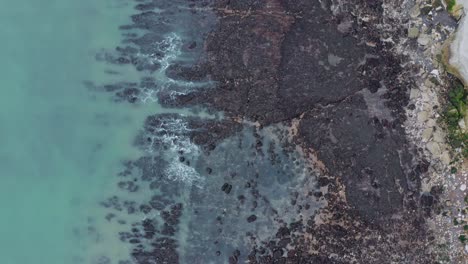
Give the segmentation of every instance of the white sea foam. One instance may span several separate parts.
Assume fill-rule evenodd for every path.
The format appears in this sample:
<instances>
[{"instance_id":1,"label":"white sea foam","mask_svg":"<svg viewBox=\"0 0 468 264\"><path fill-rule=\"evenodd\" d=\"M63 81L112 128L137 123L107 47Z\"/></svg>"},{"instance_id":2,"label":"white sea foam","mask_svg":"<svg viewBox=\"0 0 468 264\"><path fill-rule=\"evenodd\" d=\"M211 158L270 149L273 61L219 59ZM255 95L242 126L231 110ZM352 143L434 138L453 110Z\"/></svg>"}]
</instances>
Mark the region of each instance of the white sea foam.
<instances>
[{"instance_id":1,"label":"white sea foam","mask_svg":"<svg viewBox=\"0 0 468 264\"><path fill-rule=\"evenodd\" d=\"M144 54L138 53L136 57L142 58L151 64L158 64L162 67L154 74L158 81L158 90L146 89L143 90L143 95L139 97L142 103L153 103L157 102L156 91L163 91L167 91L171 100L175 100L177 96L185 95L194 88L198 88L210 86L213 83L209 81L202 81L198 82L173 79L166 75L166 71L175 61L179 59L182 54L182 46L183 42L181 37L175 33L171 33L162 40L154 43L155 47L164 55L162 57L158 57L156 53L150 54Z\"/></svg>"},{"instance_id":2,"label":"white sea foam","mask_svg":"<svg viewBox=\"0 0 468 264\"><path fill-rule=\"evenodd\" d=\"M157 99L155 95L155 91L150 89L143 89L143 96L141 97L141 101L146 104L147 102L153 103L157 102Z\"/></svg>"},{"instance_id":3,"label":"white sea foam","mask_svg":"<svg viewBox=\"0 0 468 264\"><path fill-rule=\"evenodd\" d=\"M155 54L151 54L150 56L153 60L153 62L157 62L161 64L161 71L164 72L171 64L171 63L181 55L182 40L180 36L175 33L171 33L161 41L154 44L164 55L161 59L156 58Z\"/></svg>"},{"instance_id":4,"label":"white sea foam","mask_svg":"<svg viewBox=\"0 0 468 264\"><path fill-rule=\"evenodd\" d=\"M174 159L170 164L165 171L168 179L175 181L183 182L189 185L199 187L197 188L202 188L205 179L192 167L188 166L181 162L176 159Z\"/></svg>"},{"instance_id":5,"label":"white sea foam","mask_svg":"<svg viewBox=\"0 0 468 264\"><path fill-rule=\"evenodd\" d=\"M156 128L156 132L164 133L165 134L159 138L164 144L168 145L170 150L171 154L183 153L186 155L191 155L196 156L200 154L200 148L189 139L189 133L193 130L188 127L188 123L184 120L177 118L166 120L158 127L160 128Z\"/></svg>"},{"instance_id":6,"label":"white sea foam","mask_svg":"<svg viewBox=\"0 0 468 264\"><path fill-rule=\"evenodd\" d=\"M158 72L164 72L171 64L171 63L181 55L182 40L180 36L175 33L171 33L162 40L158 42L153 43L156 49L164 55L159 58L157 53L146 54L138 53L135 55L139 58L145 60L149 63L154 65L155 64L160 64L161 66Z\"/></svg>"},{"instance_id":7,"label":"white sea foam","mask_svg":"<svg viewBox=\"0 0 468 264\"><path fill-rule=\"evenodd\" d=\"M146 149L146 152L152 155L157 153L162 155L171 162L165 172L168 180L183 182L192 186L202 187L204 180L200 174L193 168L179 161L178 157L180 153L187 157L195 159L200 155L200 148L190 140L189 134L192 130L189 127L187 122L180 118L170 118L162 121L159 127L154 128L154 134L148 136L151 140ZM184 95L190 90L196 87L206 86L210 82L204 82L196 83L191 81L175 80L166 75L166 71L174 61L178 59L182 53L182 39L177 33L169 33L162 41L153 43L164 56L159 57L155 54L143 55L139 53L139 57L143 56L153 64L160 64L161 68L156 72L156 76L159 86L158 91L168 90L170 99L175 100L177 96ZM144 89L140 100L144 103L153 103L157 102L156 91L151 89ZM156 145L158 143L166 147L163 153Z\"/></svg>"},{"instance_id":8,"label":"white sea foam","mask_svg":"<svg viewBox=\"0 0 468 264\"><path fill-rule=\"evenodd\" d=\"M189 137L189 133L194 130L191 129L186 121L180 118L170 118L162 121L159 126L154 128L154 134L150 137L152 143L148 146L147 151L148 153L153 154L156 150L160 154L160 149L155 148L155 142L157 141L168 148L162 153L165 158L171 162L165 171L167 179L181 182L201 188L204 180L198 172L193 168L179 161L178 157L180 153L187 157L197 159L201 152L199 146L192 142Z\"/></svg>"}]
</instances>

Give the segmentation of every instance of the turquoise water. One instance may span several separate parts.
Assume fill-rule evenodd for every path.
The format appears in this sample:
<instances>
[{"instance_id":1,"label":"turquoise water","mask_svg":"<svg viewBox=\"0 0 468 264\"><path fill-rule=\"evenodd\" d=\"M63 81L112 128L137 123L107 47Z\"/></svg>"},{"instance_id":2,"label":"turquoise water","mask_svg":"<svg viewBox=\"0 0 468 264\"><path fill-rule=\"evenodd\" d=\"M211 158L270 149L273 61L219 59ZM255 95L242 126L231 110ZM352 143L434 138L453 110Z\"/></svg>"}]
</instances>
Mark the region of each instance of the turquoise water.
<instances>
[{"instance_id":1,"label":"turquoise water","mask_svg":"<svg viewBox=\"0 0 468 264\"><path fill-rule=\"evenodd\" d=\"M128 249L112 236L107 236L104 229L98 234L87 228L99 211L98 202L112 192L114 176L119 170L122 160L135 158L140 153L131 144L146 115L159 111L156 105L142 104L138 106L113 103L108 95L87 89L83 84L83 80L92 80L98 83L121 78L127 80L135 79L138 74L131 68L120 67L121 76L104 74L111 66L95 61L95 55L101 48L113 48L120 40L118 25L128 22L132 7L123 1L109 0L74 0L10 1L1 0L0 19L0 30L2 37L0 48L1 65L0 72L0 82L2 94L0 98L0 159L1 173L0 196L0 264L48 264L93 263L100 253L128 255ZM115 227L101 225L110 229Z\"/></svg>"}]
</instances>

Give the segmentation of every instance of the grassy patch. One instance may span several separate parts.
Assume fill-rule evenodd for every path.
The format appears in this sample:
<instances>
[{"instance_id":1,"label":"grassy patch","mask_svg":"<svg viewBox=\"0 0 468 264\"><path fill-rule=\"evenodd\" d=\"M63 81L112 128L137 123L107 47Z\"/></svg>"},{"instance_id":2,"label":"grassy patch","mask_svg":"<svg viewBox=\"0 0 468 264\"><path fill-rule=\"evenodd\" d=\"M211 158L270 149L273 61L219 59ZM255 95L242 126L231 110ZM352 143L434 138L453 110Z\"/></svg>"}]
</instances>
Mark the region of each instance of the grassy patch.
<instances>
[{"instance_id":1,"label":"grassy patch","mask_svg":"<svg viewBox=\"0 0 468 264\"><path fill-rule=\"evenodd\" d=\"M449 11L453 11L453 7L454 8L456 4L456 0L445 0L447 6L447 10Z\"/></svg>"},{"instance_id":2,"label":"grassy patch","mask_svg":"<svg viewBox=\"0 0 468 264\"><path fill-rule=\"evenodd\" d=\"M460 129L459 124L459 120L464 119L467 109L467 100L468 92L464 88L463 84L455 80L448 95L448 104L444 112L443 117L447 127L448 133L448 141L450 145L454 148L458 148L462 149L462 153L463 157L468 158L468 134Z\"/></svg>"}]
</instances>

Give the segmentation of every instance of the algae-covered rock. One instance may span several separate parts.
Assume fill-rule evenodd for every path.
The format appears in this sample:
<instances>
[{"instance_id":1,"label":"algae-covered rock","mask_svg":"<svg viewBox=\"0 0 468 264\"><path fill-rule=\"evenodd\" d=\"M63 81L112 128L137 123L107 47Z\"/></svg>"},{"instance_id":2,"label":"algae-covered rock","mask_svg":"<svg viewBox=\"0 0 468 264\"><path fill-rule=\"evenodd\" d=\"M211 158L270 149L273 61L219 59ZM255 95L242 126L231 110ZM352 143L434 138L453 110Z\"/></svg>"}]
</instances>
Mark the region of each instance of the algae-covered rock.
<instances>
[{"instance_id":1,"label":"algae-covered rock","mask_svg":"<svg viewBox=\"0 0 468 264\"><path fill-rule=\"evenodd\" d=\"M419 97L420 93L418 89L412 88L410 91L410 99L417 99L415 98Z\"/></svg>"}]
</instances>

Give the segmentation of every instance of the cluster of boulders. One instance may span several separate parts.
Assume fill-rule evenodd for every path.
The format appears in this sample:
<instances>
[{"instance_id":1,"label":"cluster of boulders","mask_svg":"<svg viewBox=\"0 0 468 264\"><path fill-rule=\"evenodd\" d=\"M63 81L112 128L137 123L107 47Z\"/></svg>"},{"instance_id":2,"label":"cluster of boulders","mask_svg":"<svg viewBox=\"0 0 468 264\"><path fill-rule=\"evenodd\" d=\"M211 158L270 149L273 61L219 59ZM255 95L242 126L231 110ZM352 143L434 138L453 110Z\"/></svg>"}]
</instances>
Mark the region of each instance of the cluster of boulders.
<instances>
[{"instance_id":1,"label":"cluster of boulders","mask_svg":"<svg viewBox=\"0 0 468 264\"><path fill-rule=\"evenodd\" d=\"M457 22L444 8L439 0L430 5L425 1L417 1L410 11L411 19L408 23L408 38L402 44L403 53L411 59L409 63L414 64L407 68L413 67L415 82L410 91L410 104L407 109L408 123L405 125L409 135L417 145L424 149L429 158L434 161L441 161L440 166L448 166L452 161L451 149L446 142L447 135L441 123L442 113L444 108L446 89L450 84L446 72L445 52L448 52L451 36L456 28Z\"/></svg>"},{"instance_id":2,"label":"cluster of boulders","mask_svg":"<svg viewBox=\"0 0 468 264\"><path fill-rule=\"evenodd\" d=\"M465 171L456 170L460 150L454 149L448 142L448 131L444 122L444 115L449 104L447 95L451 89L456 78L456 70L448 63L452 52L451 47L459 21L462 15L461 8L457 7L450 11L446 9L445 1L415 1L414 5L410 10L411 19L408 23L408 37L401 47L402 52L412 58L416 81L410 91L410 104L407 109L408 120L405 125L408 136L414 144L419 146L431 163L428 169L428 176L423 180L422 189L428 195L435 186L440 186L442 191L440 200L441 211L433 217L434 230L439 230L438 242L449 248L444 254L448 254L454 263L465 263L459 237L465 227L462 223L465 216L463 210L466 206L465 200L467 179ZM458 124L462 130L465 126L462 118ZM467 246L464 252L468 252Z\"/></svg>"}]
</instances>

